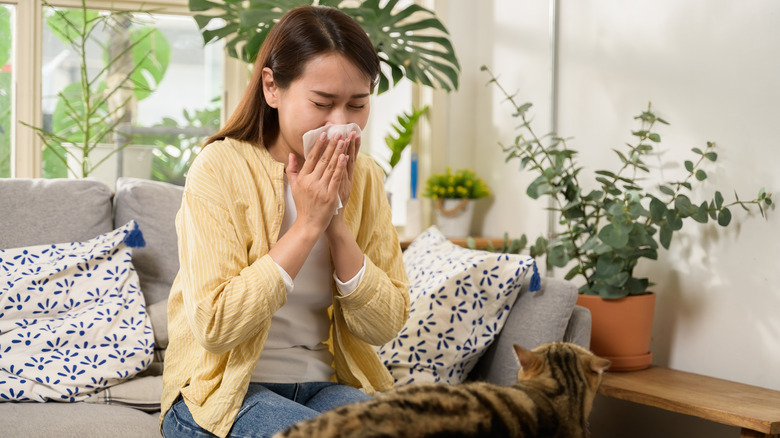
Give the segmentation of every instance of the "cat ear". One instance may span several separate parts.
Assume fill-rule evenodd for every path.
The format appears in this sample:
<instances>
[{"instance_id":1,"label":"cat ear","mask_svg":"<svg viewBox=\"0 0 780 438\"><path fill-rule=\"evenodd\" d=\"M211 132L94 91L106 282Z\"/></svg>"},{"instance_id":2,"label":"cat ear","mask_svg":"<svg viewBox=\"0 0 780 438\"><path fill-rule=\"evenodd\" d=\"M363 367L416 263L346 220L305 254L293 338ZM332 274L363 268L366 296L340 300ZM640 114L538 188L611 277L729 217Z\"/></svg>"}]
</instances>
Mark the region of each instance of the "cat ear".
<instances>
[{"instance_id":1,"label":"cat ear","mask_svg":"<svg viewBox=\"0 0 780 438\"><path fill-rule=\"evenodd\" d=\"M534 374L541 365L541 362L538 356L533 352L515 344L513 345L520 367L519 373L528 376Z\"/></svg>"},{"instance_id":2,"label":"cat ear","mask_svg":"<svg viewBox=\"0 0 780 438\"><path fill-rule=\"evenodd\" d=\"M590 366L591 370L599 374L601 374L609 368L611 364L609 360L595 356L590 360Z\"/></svg>"}]
</instances>

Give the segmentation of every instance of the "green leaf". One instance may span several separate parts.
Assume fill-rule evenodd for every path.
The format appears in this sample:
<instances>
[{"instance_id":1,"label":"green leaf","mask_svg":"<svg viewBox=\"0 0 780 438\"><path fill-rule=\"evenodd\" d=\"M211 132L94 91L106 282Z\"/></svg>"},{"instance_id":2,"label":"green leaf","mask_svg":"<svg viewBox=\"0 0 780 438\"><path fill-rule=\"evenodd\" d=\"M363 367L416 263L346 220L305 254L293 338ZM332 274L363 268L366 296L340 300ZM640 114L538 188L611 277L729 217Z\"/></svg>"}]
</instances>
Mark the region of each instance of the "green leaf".
<instances>
[{"instance_id":1,"label":"green leaf","mask_svg":"<svg viewBox=\"0 0 780 438\"><path fill-rule=\"evenodd\" d=\"M580 274L580 267L578 264L568 271L564 278L567 280L570 280Z\"/></svg>"},{"instance_id":2,"label":"green leaf","mask_svg":"<svg viewBox=\"0 0 780 438\"><path fill-rule=\"evenodd\" d=\"M707 177L707 175L705 171L700 169L698 171L697 169L695 176L698 181L704 181Z\"/></svg>"},{"instance_id":3,"label":"green leaf","mask_svg":"<svg viewBox=\"0 0 780 438\"><path fill-rule=\"evenodd\" d=\"M714 196L715 206L719 211L722 207L724 200L724 199L720 191L716 191Z\"/></svg>"},{"instance_id":4,"label":"green leaf","mask_svg":"<svg viewBox=\"0 0 780 438\"><path fill-rule=\"evenodd\" d=\"M660 234L659 239L661 244L665 249L669 249L672 237L673 231L667 222L663 222L660 228Z\"/></svg>"},{"instance_id":5,"label":"green leaf","mask_svg":"<svg viewBox=\"0 0 780 438\"><path fill-rule=\"evenodd\" d=\"M705 200L698 208L695 213L691 216L694 220L700 223L708 223L708 206Z\"/></svg>"},{"instance_id":6,"label":"green leaf","mask_svg":"<svg viewBox=\"0 0 780 438\"><path fill-rule=\"evenodd\" d=\"M665 204L661 201L654 197L650 201L649 209L650 207L650 218L653 223L660 223L663 219L666 214L667 209Z\"/></svg>"},{"instance_id":7,"label":"green leaf","mask_svg":"<svg viewBox=\"0 0 780 438\"><path fill-rule=\"evenodd\" d=\"M82 32L88 32L94 26L96 18L100 15L97 11L80 8L76 9L55 9L53 14L46 19L46 23L54 36L67 45L76 44L79 42Z\"/></svg>"},{"instance_id":8,"label":"green leaf","mask_svg":"<svg viewBox=\"0 0 780 438\"><path fill-rule=\"evenodd\" d=\"M718 218L718 224L724 227L729 225L730 222L732 217L730 210L728 208L724 208L719 211Z\"/></svg>"},{"instance_id":9,"label":"green leaf","mask_svg":"<svg viewBox=\"0 0 780 438\"><path fill-rule=\"evenodd\" d=\"M694 165L692 161L688 160L687 159L684 163L685 169L689 172L693 172L694 168Z\"/></svg>"},{"instance_id":10,"label":"green leaf","mask_svg":"<svg viewBox=\"0 0 780 438\"><path fill-rule=\"evenodd\" d=\"M130 39L133 46L131 53L136 67L130 76L136 97L140 101L149 96L161 83L170 62L171 50L169 43L160 30L148 27L131 30Z\"/></svg>"},{"instance_id":11,"label":"green leaf","mask_svg":"<svg viewBox=\"0 0 780 438\"><path fill-rule=\"evenodd\" d=\"M4 66L9 62L11 53L12 43L12 39L10 10L0 4L0 67Z\"/></svg>"},{"instance_id":12,"label":"green leaf","mask_svg":"<svg viewBox=\"0 0 780 438\"><path fill-rule=\"evenodd\" d=\"M663 193L670 196L674 196L675 194L674 190L665 185L661 185L660 187L659 185L659 190Z\"/></svg>"},{"instance_id":13,"label":"green leaf","mask_svg":"<svg viewBox=\"0 0 780 438\"><path fill-rule=\"evenodd\" d=\"M614 248L622 248L626 246L629 240L630 226L628 228L620 225L618 225L614 224L609 224L603 227L598 236L604 243Z\"/></svg>"},{"instance_id":14,"label":"green leaf","mask_svg":"<svg viewBox=\"0 0 780 438\"><path fill-rule=\"evenodd\" d=\"M681 217L687 217L695 214L699 209L693 205L688 197L684 195L679 195L675 201L675 208Z\"/></svg>"},{"instance_id":15,"label":"green leaf","mask_svg":"<svg viewBox=\"0 0 780 438\"><path fill-rule=\"evenodd\" d=\"M427 113L429 107L426 106L418 110L414 110L410 113L404 112L398 116L396 122L392 126L394 132L388 133L385 137L385 141L391 152L389 163L391 170L397 165L401 158L403 152L411 142L414 128L421 116Z\"/></svg>"},{"instance_id":16,"label":"green leaf","mask_svg":"<svg viewBox=\"0 0 780 438\"><path fill-rule=\"evenodd\" d=\"M564 267L570 260L564 248L561 244L553 247L549 248L548 255L548 264L557 267Z\"/></svg>"},{"instance_id":17,"label":"green leaf","mask_svg":"<svg viewBox=\"0 0 780 438\"><path fill-rule=\"evenodd\" d=\"M661 138L659 134L655 133L651 133L648 137L650 140L657 143L661 141Z\"/></svg>"},{"instance_id":18,"label":"green leaf","mask_svg":"<svg viewBox=\"0 0 780 438\"><path fill-rule=\"evenodd\" d=\"M704 154L704 157L709 160L709 161L714 162L717 160L717 153L713 152L709 152Z\"/></svg>"}]
</instances>

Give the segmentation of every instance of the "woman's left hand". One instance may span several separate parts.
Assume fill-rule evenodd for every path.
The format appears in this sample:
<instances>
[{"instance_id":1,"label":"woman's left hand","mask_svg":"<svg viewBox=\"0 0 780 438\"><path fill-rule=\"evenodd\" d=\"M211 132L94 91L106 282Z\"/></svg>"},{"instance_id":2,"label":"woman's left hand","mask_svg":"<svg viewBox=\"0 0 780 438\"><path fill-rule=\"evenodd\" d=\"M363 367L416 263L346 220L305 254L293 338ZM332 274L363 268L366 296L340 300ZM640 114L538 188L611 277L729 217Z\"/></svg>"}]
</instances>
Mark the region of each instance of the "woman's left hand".
<instances>
[{"instance_id":1,"label":"woman's left hand","mask_svg":"<svg viewBox=\"0 0 780 438\"><path fill-rule=\"evenodd\" d=\"M361 137L354 132L350 132L346 140L347 144L345 150L348 160L346 166L346 170L343 174L341 183L339 189L339 196L343 205L346 206L351 193L354 169L361 143Z\"/></svg>"}]
</instances>

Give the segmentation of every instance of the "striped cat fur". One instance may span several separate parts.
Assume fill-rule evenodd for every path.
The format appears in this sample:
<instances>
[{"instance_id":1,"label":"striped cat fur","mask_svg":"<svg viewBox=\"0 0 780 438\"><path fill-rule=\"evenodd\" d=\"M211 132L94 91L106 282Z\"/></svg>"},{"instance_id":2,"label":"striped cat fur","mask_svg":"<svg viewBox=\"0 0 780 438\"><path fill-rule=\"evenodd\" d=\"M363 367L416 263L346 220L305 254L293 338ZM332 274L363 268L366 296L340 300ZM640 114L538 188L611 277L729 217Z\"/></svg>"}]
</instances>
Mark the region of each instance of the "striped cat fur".
<instances>
[{"instance_id":1,"label":"striped cat fur","mask_svg":"<svg viewBox=\"0 0 780 438\"><path fill-rule=\"evenodd\" d=\"M530 351L514 345L520 365L517 384L509 386L500 386L483 382L473 382L456 385L432 384L413 384L389 391L373 400L341 407L325 413L318 417L295 425L286 431L278 434L273 438L357 438L474 437L555 437L578 438L587 436L587 421L603 372L609 367L610 362L575 344L559 342L540 346Z\"/></svg>"}]
</instances>

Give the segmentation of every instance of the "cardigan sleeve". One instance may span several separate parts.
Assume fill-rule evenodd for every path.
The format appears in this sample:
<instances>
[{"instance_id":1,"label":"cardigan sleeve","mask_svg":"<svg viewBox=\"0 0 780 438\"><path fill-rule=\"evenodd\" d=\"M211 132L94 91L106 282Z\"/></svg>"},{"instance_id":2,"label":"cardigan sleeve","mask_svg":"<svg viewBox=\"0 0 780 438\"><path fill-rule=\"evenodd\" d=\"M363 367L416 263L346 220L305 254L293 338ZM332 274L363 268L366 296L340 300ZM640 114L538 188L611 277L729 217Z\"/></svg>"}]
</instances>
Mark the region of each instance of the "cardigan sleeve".
<instances>
[{"instance_id":1,"label":"cardigan sleeve","mask_svg":"<svg viewBox=\"0 0 780 438\"><path fill-rule=\"evenodd\" d=\"M250 233L239 211L232 210L238 201L232 196L240 196L219 176L229 174L229 170L209 167L208 157L219 159L211 161L213 166L227 167L230 160L220 160L221 155L207 155L211 146L204 150L205 156L191 168L181 206L176 222L178 237L183 302L187 320L194 337L209 353L220 354L227 351L268 329L272 315L286 302L286 291L283 278L274 261L267 253L253 261L249 260Z\"/></svg>"},{"instance_id":2,"label":"cardigan sleeve","mask_svg":"<svg viewBox=\"0 0 780 438\"><path fill-rule=\"evenodd\" d=\"M392 222L390 206L386 199L383 175L377 166L366 157L359 157L360 175L363 183L362 190L363 203L359 213L360 217L348 217L357 231L356 241L365 254L365 273L357 288L350 295L337 297L347 326L354 335L371 345L381 345L391 340L402 328L408 316L409 308L409 287L397 233ZM358 210L351 210L351 214L356 215Z\"/></svg>"}]
</instances>

